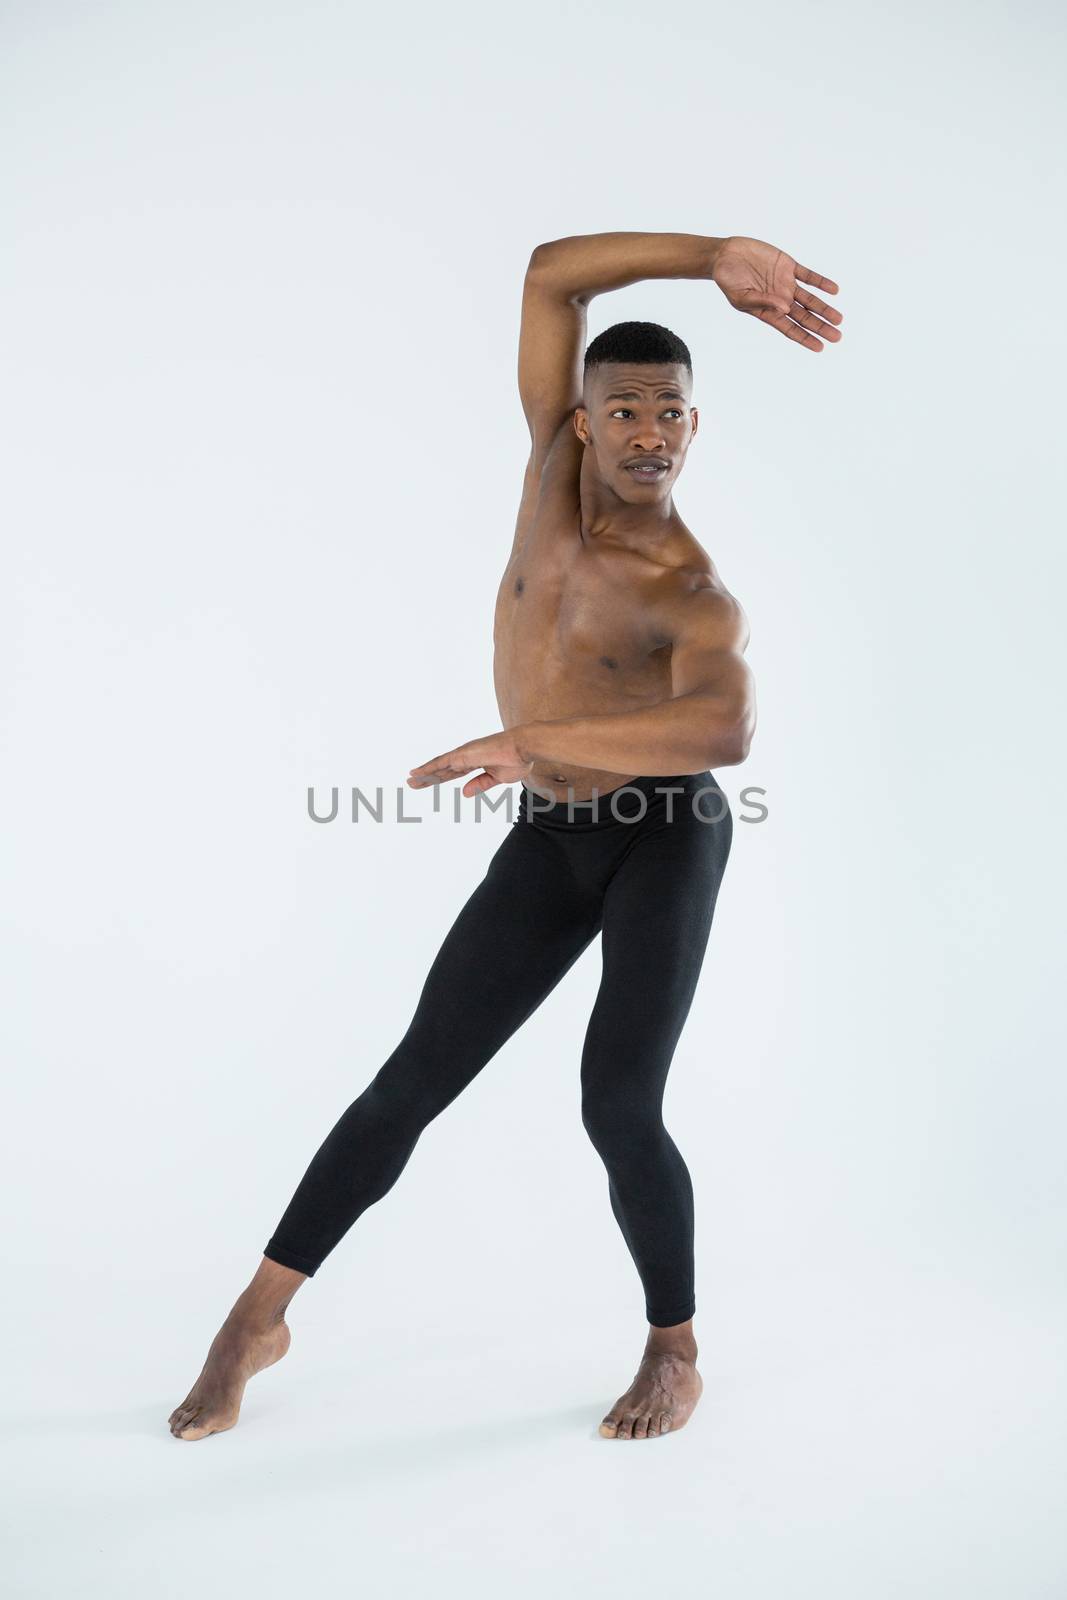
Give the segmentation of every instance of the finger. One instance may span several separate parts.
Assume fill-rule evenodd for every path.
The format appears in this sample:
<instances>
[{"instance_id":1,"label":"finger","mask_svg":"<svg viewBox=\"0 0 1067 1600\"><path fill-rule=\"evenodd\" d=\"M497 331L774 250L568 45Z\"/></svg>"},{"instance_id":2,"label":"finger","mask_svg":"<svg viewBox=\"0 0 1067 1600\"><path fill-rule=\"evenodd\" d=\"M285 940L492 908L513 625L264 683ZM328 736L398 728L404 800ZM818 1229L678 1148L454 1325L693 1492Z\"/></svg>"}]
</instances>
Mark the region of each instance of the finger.
<instances>
[{"instance_id":1,"label":"finger","mask_svg":"<svg viewBox=\"0 0 1067 1600\"><path fill-rule=\"evenodd\" d=\"M812 335L801 328L782 313L774 312L758 313L760 318L788 337L815 351L820 351L824 348L821 342Z\"/></svg>"},{"instance_id":2,"label":"finger","mask_svg":"<svg viewBox=\"0 0 1067 1600\"><path fill-rule=\"evenodd\" d=\"M447 757L439 756L427 762L409 769L409 779L416 779L425 777L434 771L439 771L446 762Z\"/></svg>"},{"instance_id":3,"label":"finger","mask_svg":"<svg viewBox=\"0 0 1067 1600\"><path fill-rule=\"evenodd\" d=\"M422 787L433 786L459 778L472 769L466 768L460 771L444 770L409 779L410 787Z\"/></svg>"},{"instance_id":4,"label":"finger","mask_svg":"<svg viewBox=\"0 0 1067 1600\"><path fill-rule=\"evenodd\" d=\"M834 294L838 293L838 286L835 282L816 273L811 269L796 263L795 268L795 275L799 281L815 286L826 292Z\"/></svg>"},{"instance_id":5,"label":"finger","mask_svg":"<svg viewBox=\"0 0 1067 1600\"><path fill-rule=\"evenodd\" d=\"M460 767L465 759L469 762L469 758L458 750L440 754L424 763L409 769L411 775L423 775L435 771L454 770ZM470 770L469 764L466 770Z\"/></svg>"},{"instance_id":6,"label":"finger","mask_svg":"<svg viewBox=\"0 0 1067 1600\"><path fill-rule=\"evenodd\" d=\"M407 780L409 785L413 787L427 786L459 777L473 770L472 766L451 763L443 758L438 758L418 768L412 769Z\"/></svg>"},{"instance_id":7,"label":"finger","mask_svg":"<svg viewBox=\"0 0 1067 1600\"><path fill-rule=\"evenodd\" d=\"M494 778L488 773L483 771L463 785L462 794L467 797L472 797L499 784L501 780Z\"/></svg>"},{"instance_id":8,"label":"finger","mask_svg":"<svg viewBox=\"0 0 1067 1600\"><path fill-rule=\"evenodd\" d=\"M795 300L788 314L791 319L805 329L832 342L839 340L842 336L839 329L808 311L799 302Z\"/></svg>"},{"instance_id":9,"label":"finger","mask_svg":"<svg viewBox=\"0 0 1067 1600\"><path fill-rule=\"evenodd\" d=\"M840 323L843 319L843 315L837 308L830 306L815 296L804 290L797 289L795 299L807 309L814 312L835 323Z\"/></svg>"}]
</instances>

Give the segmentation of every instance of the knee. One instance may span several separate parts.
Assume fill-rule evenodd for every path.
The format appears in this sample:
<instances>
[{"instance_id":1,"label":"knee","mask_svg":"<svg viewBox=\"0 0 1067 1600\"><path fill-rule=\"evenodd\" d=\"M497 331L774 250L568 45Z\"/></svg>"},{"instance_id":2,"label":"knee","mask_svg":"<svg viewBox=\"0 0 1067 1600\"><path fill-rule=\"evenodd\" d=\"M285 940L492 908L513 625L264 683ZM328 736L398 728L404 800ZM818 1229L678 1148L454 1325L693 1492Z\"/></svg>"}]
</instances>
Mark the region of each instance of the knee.
<instances>
[{"instance_id":1,"label":"knee","mask_svg":"<svg viewBox=\"0 0 1067 1600\"><path fill-rule=\"evenodd\" d=\"M417 1055L397 1051L378 1071L356 1103L364 1117L382 1126L383 1130L388 1127L420 1130L437 1116L445 1105L441 1092L441 1075Z\"/></svg>"},{"instance_id":2,"label":"knee","mask_svg":"<svg viewBox=\"0 0 1067 1600\"><path fill-rule=\"evenodd\" d=\"M646 1099L620 1093L616 1090L585 1089L582 1099L582 1123L591 1141L602 1157L622 1160L638 1156L647 1149L658 1128L662 1130L662 1122L658 1108Z\"/></svg>"}]
</instances>

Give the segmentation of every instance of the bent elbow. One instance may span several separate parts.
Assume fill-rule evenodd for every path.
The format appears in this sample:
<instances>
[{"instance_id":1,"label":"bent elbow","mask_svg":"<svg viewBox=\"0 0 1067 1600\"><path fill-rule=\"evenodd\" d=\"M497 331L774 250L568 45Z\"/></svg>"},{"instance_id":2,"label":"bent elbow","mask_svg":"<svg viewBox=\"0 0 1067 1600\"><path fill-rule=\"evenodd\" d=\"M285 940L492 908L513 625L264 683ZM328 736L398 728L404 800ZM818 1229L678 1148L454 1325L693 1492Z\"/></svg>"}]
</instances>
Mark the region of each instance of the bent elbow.
<instances>
[{"instance_id":1,"label":"bent elbow","mask_svg":"<svg viewBox=\"0 0 1067 1600\"><path fill-rule=\"evenodd\" d=\"M553 248L557 241L544 241L535 246L530 255L527 268L527 274L533 274L544 268L547 262L551 259Z\"/></svg>"},{"instance_id":2,"label":"bent elbow","mask_svg":"<svg viewBox=\"0 0 1067 1600\"><path fill-rule=\"evenodd\" d=\"M565 249L561 249L567 240L551 240L537 245L531 253L526 272L526 285L550 296L559 302L586 308L596 291L583 285L583 279L575 277L576 264Z\"/></svg>"},{"instance_id":3,"label":"bent elbow","mask_svg":"<svg viewBox=\"0 0 1067 1600\"><path fill-rule=\"evenodd\" d=\"M713 743L711 757L708 763L709 768L741 764L747 759L751 745L753 729L746 720L737 724L727 730L719 732Z\"/></svg>"}]
</instances>

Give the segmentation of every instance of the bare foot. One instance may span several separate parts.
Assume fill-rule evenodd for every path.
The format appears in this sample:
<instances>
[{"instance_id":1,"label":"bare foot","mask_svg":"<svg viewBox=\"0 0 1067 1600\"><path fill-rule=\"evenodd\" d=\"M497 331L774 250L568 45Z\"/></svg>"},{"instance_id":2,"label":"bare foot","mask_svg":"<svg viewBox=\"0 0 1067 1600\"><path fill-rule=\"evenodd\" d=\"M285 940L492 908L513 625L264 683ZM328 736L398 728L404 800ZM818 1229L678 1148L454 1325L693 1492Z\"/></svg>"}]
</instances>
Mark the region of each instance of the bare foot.
<instances>
[{"instance_id":1,"label":"bare foot","mask_svg":"<svg viewBox=\"0 0 1067 1600\"><path fill-rule=\"evenodd\" d=\"M186 1399L172 1412L167 1422L174 1437L194 1441L236 1425L246 1384L253 1375L281 1359L289 1349L291 1333L284 1319L284 1308L306 1276L265 1259L253 1282L239 1299L213 1341L201 1373Z\"/></svg>"},{"instance_id":2,"label":"bare foot","mask_svg":"<svg viewBox=\"0 0 1067 1600\"><path fill-rule=\"evenodd\" d=\"M601 1436L624 1439L653 1437L682 1428L699 1400L704 1385L695 1365L697 1350L689 1322L674 1330L650 1329L648 1344L633 1382L601 1422L599 1429Z\"/></svg>"}]
</instances>

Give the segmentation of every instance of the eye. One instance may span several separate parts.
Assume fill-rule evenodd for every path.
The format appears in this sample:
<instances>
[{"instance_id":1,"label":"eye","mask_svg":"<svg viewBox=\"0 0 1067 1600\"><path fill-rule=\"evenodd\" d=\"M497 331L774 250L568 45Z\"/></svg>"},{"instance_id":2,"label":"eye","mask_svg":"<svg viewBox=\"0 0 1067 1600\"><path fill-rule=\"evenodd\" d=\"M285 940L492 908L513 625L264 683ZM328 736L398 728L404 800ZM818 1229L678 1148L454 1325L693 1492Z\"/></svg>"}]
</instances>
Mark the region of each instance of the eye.
<instances>
[{"instance_id":1,"label":"eye","mask_svg":"<svg viewBox=\"0 0 1067 1600\"><path fill-rule=\"evenodd\" d=\"M628 408L618 408L609 415L613 418L624 413L627 415L632 415ZM682 416L682 412L676 408L669 408L667 415L671 414L680 419Z\"/></svg>"}]
</instances>

